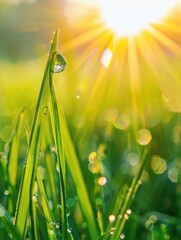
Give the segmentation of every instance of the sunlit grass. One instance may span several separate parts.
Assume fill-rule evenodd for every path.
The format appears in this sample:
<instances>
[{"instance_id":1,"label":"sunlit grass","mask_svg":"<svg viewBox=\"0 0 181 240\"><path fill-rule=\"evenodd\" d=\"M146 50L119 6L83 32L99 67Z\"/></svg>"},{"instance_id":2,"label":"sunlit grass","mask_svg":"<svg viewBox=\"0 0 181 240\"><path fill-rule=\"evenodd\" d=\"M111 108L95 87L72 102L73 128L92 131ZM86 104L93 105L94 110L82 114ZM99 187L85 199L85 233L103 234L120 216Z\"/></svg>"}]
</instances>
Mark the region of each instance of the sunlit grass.
<instances>
[{"instance_id":1,"label":"sunlit grass","mask_svg":"<svg viewBox=\"0 0 181 240\"><path fill-rule=\"evenodd\" d=\"M180 132L181 119L179 112L181 107L180 102L180 62L181 50L179 42L180 36L179 28L180 20L176 20L176 9L161 23L152 25L141 33L134 37L119 37L105 26L94 11L79 22L76 30L72 33L70 25L69 41L62 42L61 47L67 59L67 70L61 75L55 73L64 69L56 63L64 58L55 59L59 37L55 33L35 111L32 105L38 95L36 88L41 82L35 77L41 78L42 62L34 61L27 68L22 64L15 65L8 63L13 72L10 76L9 85L4 80L2 89L7 98L0 103L2 107L0 133L0 145L1 149L0 160L0 238L5 239L86 239L90 240L101 239L139 239L143 240L160 239L180 239L181 232L180 227L181 206L180 201ZM18 85L19 81L14 84L13 80L18 76L27 79L28 85ZM3 80L9 68L2 71ZM91 16L96 17L90 22ZM8 94L14 98L9 99ZM37 72L31 71L35 68ZM17 115L14 110L18 110Z\"/></svg>"}]
</instances>

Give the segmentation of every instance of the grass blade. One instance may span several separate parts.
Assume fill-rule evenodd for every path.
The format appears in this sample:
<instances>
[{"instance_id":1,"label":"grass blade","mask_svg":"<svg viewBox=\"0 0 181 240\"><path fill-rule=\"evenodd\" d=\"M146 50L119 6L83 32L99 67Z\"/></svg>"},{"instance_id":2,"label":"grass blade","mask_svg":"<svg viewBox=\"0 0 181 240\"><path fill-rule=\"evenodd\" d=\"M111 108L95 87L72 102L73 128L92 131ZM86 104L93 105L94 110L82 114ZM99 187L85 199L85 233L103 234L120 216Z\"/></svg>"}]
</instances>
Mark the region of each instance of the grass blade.
<instances>
[{"instance_id":1,"label":"grass blade","mask_svg":"<svg viewBox=\"0 0 181 240\"><path fill-rule=\"evenodd\" d=\"M8 160L8 167L9 181L13 187L14 185L15 187L16 183L17 170L18 162L19 149L20 143L20 136L23 122L24 118L24 109L22 109L19 114L15 129L13 134L12 139L10 143L9 149Z\"/></svg>"},{"instance_id":2,"label":"grass blade","mask_svg":"<svg viewBox=\"0 0 181 240\"><path fill-rule=\"evenodd\" d=\"M121 219L117 218L117 220L115 224L115 229L114 234L113 234L111 239L114 240L120 239L119 238L120 234L121 234L126 221L126 219L125 215L127 210L129 209L134 198L134 197L139 185L138 184L139 180L141 177L145 164L147 157L148 150L146 147L143 152L141 161L140 162L139 168L137 174L134 178L129 189L122 207L120 215L123 217Z\"/></svg>"},{"instance_id":3,"label":"grass blade","mask_svg":"<svg viewBox=\"0 0 181 240\"><path fill-rule=\"evenodd\" d=\"M91 204L83 175L80 166L72 140L69 132L64 114L63 109L61 106L59 109L59 114L60 118L61 128L63 143L64 150L65 152L66 162L69 168L75 185L77 189L77 193L78 193L82 211L85 218L88 224L88 229L91 239L97 239L99 234L98 227L97 222L96 224L94 212Z\"/></svg>"},{"instance_id":4,"label":"grass blade","mask_svg":"<svg viewBox=\"0 0 181 240\"><path fill-rule=\"evenodd\" d=\"M8 200L8 211L12 214L14 214L15 209L14 208L14 203L16 196L16 192L15 190L17 173L18 165L19 150L20 142L20 136L24 119L24 109L22 109L19 114L17 122L11 139L9 143L9 150L7 158L8 166L8 188L10 192L10 196Z\"/></svg>"},{"instance_id":5,"label":"grass blade","mask_svg":"<svg viewBox=\"0 0 181 240\"><path fill-rule=\"evenodd\" d=\"M55 143L57 151L57 169L59 173L59 180L61 189L60 190L61 207L62 233L63 239L68 239L68 233L67 214L66 195L66 180L65 163L64 150L63 152L62 142L61 131L59 118L58 111L57 103L54 91L54 89L52 86L51 103L51 115L52 127L54 135Z\"/></svg>"},{"instance_id":6,"label":"grass blade","mask_svg":"<svg viewBox=\"0 0 181 240\"><path fill-rule=\"evenodd\" d=\"M38 169L36 177L37 179L38 186L40 193L41 202L42 208L46 221L46 225L47 229L48 237L49 240L55 240L57 239L55 234L54 233L52 236L51 231L54 231L54 228L51 223L53 222L54 223L55 221L50 209L49 205L48 204L48 200L46 196L45 190L43 184L42 179L41 179L39 170Z\"/></svg>"},{"instance_id":7,"label":"grass blade","mask_svg":"<svg viewBox=\"0 0 181 240\"><path fill-rule=\"evenodd\" d=\"M58 42L58 30L54 37L45 71L39 96L35 113L34 118L33 124L30 136L28 155L24 172L22 179L17 206L15 221L16 226L20 233L22 238L24 238L25 233L27 216L29 207L30 199L32 195L32 191L34 184L37 167L43 132L44 121L46 117L48 110L51 91L52 84L51 79L52 72L51 69L52 58L57 50Z\"/></svg>"}]
</instances>

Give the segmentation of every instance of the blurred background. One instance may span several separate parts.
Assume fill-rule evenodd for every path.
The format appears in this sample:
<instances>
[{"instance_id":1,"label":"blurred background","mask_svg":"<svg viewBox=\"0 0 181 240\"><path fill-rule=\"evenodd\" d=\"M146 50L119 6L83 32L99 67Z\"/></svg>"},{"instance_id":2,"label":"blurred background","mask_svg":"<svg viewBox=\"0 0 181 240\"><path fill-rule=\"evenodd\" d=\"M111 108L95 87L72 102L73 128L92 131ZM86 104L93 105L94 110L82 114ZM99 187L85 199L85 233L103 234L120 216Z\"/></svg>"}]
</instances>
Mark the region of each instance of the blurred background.
<instances>
[{"instance_id":1,"label":"blurred background","mask_svg":"<svg viewBox=\"0 0 181 240\"><path fill-rule=\"evenodd\" d=\"M155 211L161 212L168 215L160 215L160 220L167 224L170 220L172 223L171 232L180 236L181 232L178 219L181 215L181 154L181 142L180 138L181 128L181 67L181 6L180 1L174 1L161 11L161 15L149 23L142 26L134 32L126 32L132 25L126 25L127 18L132 19L134 11L138 11L136 20L141 13L147 10L154 13L159 4L157 0L153 6L138 5L139 9L135 9L128 6L124 9L124 1L115 8L116 2L112 1L112 5L103 4L102 1L74 0L0 0L0 139L0 151L4 151L6 142L10 139L14 125L14 119L21 107L26 106L31 119L34 111L53 34L59 27L60 31L60 51L67 60L67 69L60 75L55 76L54 81L57 97L61 99L75 145L82 165L86 167L85 174L92 174L92 170L88 169L88 158L91 153L98 150L101 144L106 144L105 153L107 174L107 178L112 179L107 190L108 194L119 186L120 178L122 183L126 182L126 178L134 172L134 167L139 163L140 151L136 144L146 145L152 140L151 161L145 171L145 187L139 192L135 202L135 211L140 214ZM106 15L112 19L116 16L116 22L128 26L126 31L118 31L117 24L113 26L111 22L104 15L108 9L112 10ZM128 17L119 20L118 15L122 15L124 11L128 11ZM140 222L146 224L147 214ZM141 129L149 129L149 131L138 132ZM109 7L104 12L105 5ZM136 215L132 217L138 220Z\"/></svg>"},{"instance_id":2,"label":"blurred background","mask_svg":"<svg viewBox=\"0 0 181 240\"><path fill-rule=\"evenodd\" d=\"M0 41L1 99L0 104L2 116L11 114L24 103L28 105L36 99L36 94L39 88L51 40L53 36L53 32L60 27L60 51L64 54L67 59L68 63L66 72L61 76L61 80L55 83L64 96L65 94L68 102L68 108L77 101L81 105L86 103L90 109L96 104L96 109L98 105L110 105L110 107L118 106L121 108L135 108L134 116L137 112L147 118L149 111L152 111L150 107L154 105L154 111L158 117L162 109L162 105L172 111L177 112L181 111L180 94L180 57L181 53L180 46L181 39L180 24L181 20L180 13L180 1L171 1L171 6L162 13L164 18L159 21L152 24L139 32L132 38L125 36L115 37L115 30L107 26L101 15L101 1L79 0L56 0L53 2L46 0L0 0ZM131 10L126 19L120 20L126 24L126 20L133 17L132 10L128 7L124 11ZM110 17L116 15L113 1L113 8L110 12ZM154 12L159 3L154 3L150 11ZM138 12L145 11L144 6L134 10ZM96 98L96 103L92 100ZM127 28L131 28L129 24Z\"/></svg>"}]
</instances>

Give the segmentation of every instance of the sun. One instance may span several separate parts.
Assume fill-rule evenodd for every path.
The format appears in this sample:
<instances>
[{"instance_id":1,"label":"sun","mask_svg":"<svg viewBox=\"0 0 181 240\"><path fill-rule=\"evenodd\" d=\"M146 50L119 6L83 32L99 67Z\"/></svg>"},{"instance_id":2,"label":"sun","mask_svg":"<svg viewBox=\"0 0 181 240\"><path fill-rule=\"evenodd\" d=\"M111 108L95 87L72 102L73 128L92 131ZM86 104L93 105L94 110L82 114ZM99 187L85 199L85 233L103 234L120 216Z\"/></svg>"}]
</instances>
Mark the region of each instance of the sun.
<instances>
[{"instance_id":1,"label":"sun","mask_svg":"<svg viewBox=\"0 0 181 240\"><path fill-rule=\"evenodd\" d=\"M174 5L176 4L177 0L120 0L101 0L99 3L99 8L101 17L108 27L120 36L129 35L134 35L138 33L149 26L150 23L156 23L162 20L163 18Z\"/></svg>"}]
</instances>

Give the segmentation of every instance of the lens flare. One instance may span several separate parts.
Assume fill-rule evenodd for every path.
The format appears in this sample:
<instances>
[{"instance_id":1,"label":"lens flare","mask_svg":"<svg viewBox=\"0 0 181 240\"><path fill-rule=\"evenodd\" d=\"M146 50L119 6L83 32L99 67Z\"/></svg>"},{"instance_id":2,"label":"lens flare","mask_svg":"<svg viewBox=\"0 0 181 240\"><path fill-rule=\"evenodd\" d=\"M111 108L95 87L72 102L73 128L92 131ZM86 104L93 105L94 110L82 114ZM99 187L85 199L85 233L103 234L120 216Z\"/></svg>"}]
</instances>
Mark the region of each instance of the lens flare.
<instances>
[{"instance_id":1,"label":"lens flare","mask_svg":"<svg viewBox=\"0 0 181 240\"><path fill-rule=\"evenodd\" d=\"M135 1L129 0L125 1L121 0L119 1L115 0L109 1L111 0L100 1L100 9L101 15L106 24L110 28L119 35L134 35L147 27L151 23L156 23L160 21L176 3L178 1L168 0L161 1L153 0L139 0Z\"/></svg>"}]
</instances>

